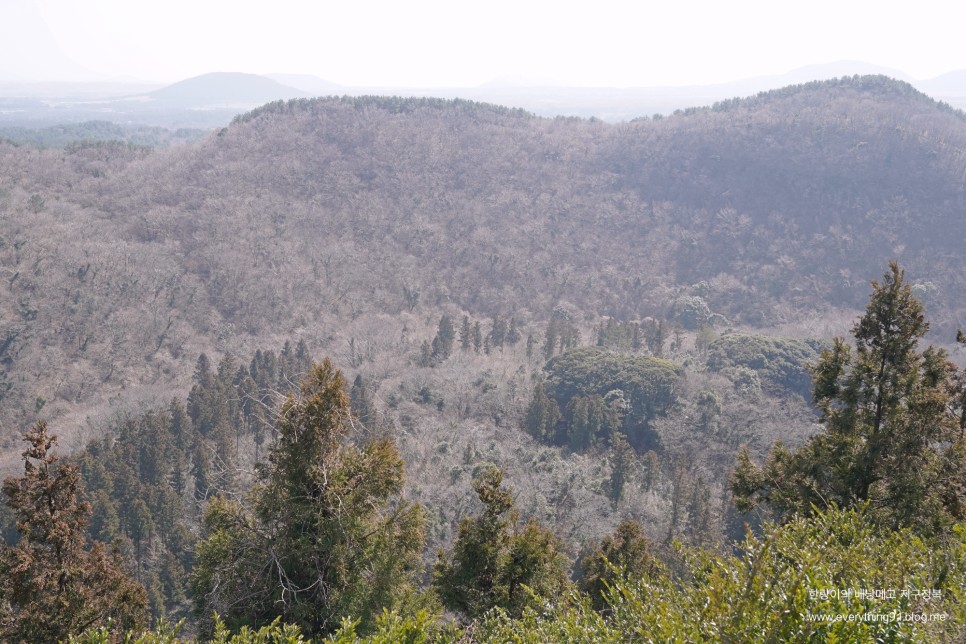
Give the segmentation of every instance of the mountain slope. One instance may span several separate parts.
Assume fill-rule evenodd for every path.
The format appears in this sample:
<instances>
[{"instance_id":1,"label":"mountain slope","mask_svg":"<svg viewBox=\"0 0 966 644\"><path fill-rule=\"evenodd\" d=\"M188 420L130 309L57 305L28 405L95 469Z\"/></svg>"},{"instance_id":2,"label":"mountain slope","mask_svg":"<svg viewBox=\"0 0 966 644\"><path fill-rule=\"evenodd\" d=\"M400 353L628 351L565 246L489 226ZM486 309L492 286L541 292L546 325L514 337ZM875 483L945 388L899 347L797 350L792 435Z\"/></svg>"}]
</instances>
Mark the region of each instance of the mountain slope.
<instances>
[{"instance_id":1,"label":"mountain slope","mask_svg":"<svg viewBox=\"0 0 966 644\"><path fill-rule=\"evenodd\" d=\"M537 339L555 309L590 326L599 316L672 318L678 297L699 297L731 324L763 328L807 322L820 330L864 303L869 278L880 274L888 259L899 258L924 295L937 331L946 334L965 322L966 276L962 248L966 235L966 120L905 85L876 76L793 87L666 118L615 125L572 119L541 119L516 110L459 101L376 98L299 100L258 108L199 144L156 153L85 145L64 153L0 146L0 259L4 336L0 337L9 428L27 421L46 404L67 411L115 396L166 396L172 386L184 386L197 352L214 349L241 353L292 336L305 338L316 354L368 347L366 355L391 357L398 370L431 334L440 314L512 317Z\"/></svg>"},{"instance_id":2,"label":"mountain slope","mask_svg":"<svg viewBox=\"0 0 966 644\"><path fill-rule=\"evenodd\" d=\"M420 282L420 272L431 272L439 294L473 310L502 311L525 301L537 316L547 313L562 298L607 315L640 315L622 280L642 278L666 284L669 273L686 285L729 273L763 296L760 309L794 297L779 290L801 279L819 278L822 296L837 305L862 303L865 278L893 256L959 294L964 285L953 268L963 240L964 172L966 168L966 121L903 84L875 77L800 86L665 119L612 126L586 121L535 119L521 113L461 102L349 99L289 103L253 112L173 166L151 168L159 191L152 198L167 202L183 201L185 189L239 213L272 208L259 200L286 202L286 210L314 230L336 231L335 239L368 246L394 259L390 269L374 264L365 270L376 288L401 293L401 280ZM834 297L844 270L858 288ZM723 312L741 318L743 308L719 299ZM253 212L266 229L274 223ZM281 234L309 239L284 227ZM573 278L582 271L592 286ZM762 266L779 274L759 275Z\"/></svg>"}]
</instances>

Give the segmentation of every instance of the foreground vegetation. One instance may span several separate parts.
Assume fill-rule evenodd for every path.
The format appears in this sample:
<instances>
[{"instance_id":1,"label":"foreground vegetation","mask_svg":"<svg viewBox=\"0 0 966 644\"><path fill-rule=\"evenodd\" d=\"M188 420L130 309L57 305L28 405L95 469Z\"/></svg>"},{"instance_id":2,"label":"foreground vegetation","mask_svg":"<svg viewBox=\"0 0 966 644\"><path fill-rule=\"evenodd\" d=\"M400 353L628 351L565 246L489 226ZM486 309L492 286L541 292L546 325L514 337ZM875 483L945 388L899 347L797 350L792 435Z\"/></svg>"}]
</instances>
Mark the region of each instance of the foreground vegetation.
<instances>
[{"instance_id":1,"label":"foreground vegetation","mask_svg":"<svg viewBox=\"0 0 966 644\"><path fill-rule=\"evenodd\" d=\"M543 642L708 641L775 642L898 641L937 642L961 641L966 623L963 590L966 585L966 535L960 525L938 548L909 531L882 531L869 520L865 506L847 510L833 509L808 519L798 518L782 526L769 526L761 537L749 536L740 546L740 555L728 556L684 549L678 553L680 568L674 574L661 570L636 578L622 577L616 568L602 601L576 590L544 599L515 617L497 608L469 624L441 622L438 616L427 611L382 613L365 633L360 633L357 622L346 622L332 635L313 639L296 627L276 623L232 634L220 623L209 642L432 642ZM135 642L182 642L172 631L163 629L133 637ZM107 626L72 639L76 642L109 642L112 631Z\"/></svg>"},{"instance_id":2,"label":"foreground vegetation","mask_svg":"<svg viewBox=\"0 0 966 644\"><path fill-rule=\"evenodd\" d=\"M93 506L81 500L81 469L107 477L93 492L107 499L101 517L126 484L97 465L109 446L64 464L51 451L55 441L41 422L27 435L23 477L6 479L3 490L19 537L0 551L0 628L6 641L257 642L538 641L955 641L966 634L966 372L958 370L940 349L919 346L928 324L903 272L895 262L874 289L865 314L854 326L854 347L841 339L823 350L812 372L824 429L795 451L776 444L759 467L745 449L739 452L730 484L740 509L771 515L730 549L650 541L640 523L629 519L581 556L570 574L565 544L536 519L523 520L499 467L481 463L473 480L479 511L462 519L451 547L439 550L430 580L421 575L427 508L403 498L403 463L392 438L357 421L367 402L327 359L310 367L298 390L289 394L272 420L275 436L250 483L207 475L200 461L192 474L204 508L200 540L187 546L186 574L194 618L176 625L160 620L153 631L141 631L150 604L147 590L123 569L134 562L139 578L170 576L171 539L130 541L136 529L151 532L151 508L126 532L115 527L113 555L85 530ZM598 407L603 423L586 435L632 462L642 455L624 437L624 429L653 421L668 403L669 388L651 386L675 378L672 366L656 359L622 361L602 351L582 349L549 362L549 385L536 384L532 406L552 415L558 399L568 400L569 418L556 411L557 435L596 416L589 407ZM248 370L223 367L215 377L202 360L186 414L173 411L166 422L178 425L198 460L208 447L218 458L231 458L230 441L218 436L227 419L245 419L242 402L217 395L219 381L298 368L303 351L287 347L280 358L261 353ZM154 437L130 455L156 474L155 487L173 484L187 490L175 458L160 471L147 467L165 442ZM583 396L592 401L584 412L572 401ZM258 386L252 378L250 401L258 400Z\"/></svg>"}]
</instances>

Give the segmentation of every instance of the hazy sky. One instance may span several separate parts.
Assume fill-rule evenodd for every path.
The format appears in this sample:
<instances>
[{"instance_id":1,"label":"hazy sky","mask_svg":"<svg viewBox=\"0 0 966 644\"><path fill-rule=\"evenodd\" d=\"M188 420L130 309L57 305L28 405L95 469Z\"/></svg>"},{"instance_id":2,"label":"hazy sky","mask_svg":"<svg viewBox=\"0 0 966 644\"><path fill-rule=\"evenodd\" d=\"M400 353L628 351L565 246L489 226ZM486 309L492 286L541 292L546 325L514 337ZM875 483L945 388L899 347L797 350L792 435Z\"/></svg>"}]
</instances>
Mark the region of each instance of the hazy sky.
<instances>
[{"instance_id":1,"label":"hazy sky","mask_svg":"<svg viewBox=\"0 0 966 644\"><path fill-rule=\"evenodd\" d=\"M898 69L919 80L966 68L966 47L961 39L966 7L950 0L909 2L850 0L813 0L806 2L723 0L621 0L569 1L491 0L472 2L457 0L275 0L250 3L239 0L0 0L0 80L136 80L169 82L213 71L310 74L347 86L473 86L504 76L574 85L619 87L700 84L785 72L810 64L855 60Z\"/></svg>"}]
</instances>

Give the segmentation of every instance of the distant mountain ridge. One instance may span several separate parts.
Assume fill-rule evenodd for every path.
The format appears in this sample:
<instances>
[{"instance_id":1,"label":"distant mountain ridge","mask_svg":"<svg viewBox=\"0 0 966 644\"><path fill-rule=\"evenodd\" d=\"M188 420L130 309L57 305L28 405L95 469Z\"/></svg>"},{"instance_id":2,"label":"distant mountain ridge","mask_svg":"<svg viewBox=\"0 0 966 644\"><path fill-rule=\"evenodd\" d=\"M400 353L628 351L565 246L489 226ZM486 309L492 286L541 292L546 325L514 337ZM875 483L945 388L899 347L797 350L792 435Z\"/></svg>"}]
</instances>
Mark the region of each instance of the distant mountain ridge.
<instances>
[{"instance_id":1,"label":"distant mountain ridge","mask_svg":"<svg viewBox=\"0 0 966 644\"><path fill-rule=\"evenodd\" d=\"M914 84L923 91L933 96L952 96L961 97L966 96L966 70L960 70L951 72L929 80L915 82Z\"/></svg>"},{"instance_id":2,"label":"distant mountain ridge","mask_svg":"<svg viewBox=\"0 0 966 644\"><path fill-rule=\"evenodd\" d=\"M852 60L800 67L785 74L742 79L724 83L694 86L617 88L565 87L546 82L499 79L476 87L445 88L348 87L308 74L267 74L220 73L206 74L146 92L143 87L132 86L128 96L123 96L122 86L36 85L44 101L29 99L30 84L0 84L0 105L0 125L35 127L71 122L111 119L119 122L168 127L224 127L235 115L269 102L309 96L376 95L457 98L521 108L542 116L575 116L616 122L699 107L801 83L864 75L883 75L908 82L939 100L961 109L966 108L966 70L950 73L934 79L917 81L898 70ZM57 98L61 90L67 98Z\"/></svg>"},{"instance_id":3,"label":"distant mountain ridge","mask_svg":"<svg viewBox=\"0 0 966 644\"><path fill-rule=\"evenodd\" d=\"M345 87L308 75L273 74L269 77L317 96L332 95L393 95L427 97L460 98L522 108L541 116L573 115L585 118L594 117L609 121L629 120L658 113L668 114L680 109L707 106L717 102L810 82L857 76L884 76L909 83L933 97L947 102L958 108L966 108L966 71L949 73L936 79L918 81L900 70L858 61L842 60L833 62L806 66L781 74L744 78L726 82L700 85L614 87L570 87L550 80L530 79L511 76L497 78L475 87L439 88Z\"/></svg>"},{"instance_id":4,"label":"distant mountain ridge","mask_svg":"<svg viewBox=\"0 0 966 644\"><path fill-rule=\"evenodd\" d=\"M48 128L66 124L109 120L127 126L158 126L171 129L188 128L212 129L227 124L235 115L273 101L304 97L311 94L259 75L229 72L217 72L191 78L146 92L132 84L130 94L121 95L117 86L111 86L111 95L100 98L75 85L64 86L72 95L64 98L47 97L42 100L28 99L17 96L0 100L0 127ZM17 93L17 86L9 90ZM54 91L47 86L46 92Z\"/></svg>"},{"instance_id":5,"label":"distant mountain ridge","mask_svg":"<svg viewBox=\"0 0 966 644\"><path fill-rule=\"evenodd\" d=\"M181 81L146 94L152 99L175 106L200 108L212 106L239 106L246 105L252 107L273 101L309 96L306 92L282 84L269 78L253 74L224 72L206 74Z\"/></svg>"},{"instance_id":6,"label":"distant mountain ridge","mask_svg":"<svg viewBox=\"0 0 966 644\"><path fill-rule=\"evenodd\" d=\"M283 74L267 74L266 77L279 83L299 90L309 95L315 96L334 95L346 94L347 88L339 84L333 83L315 76L304 74Z\"/></svg>"}]
</instances>

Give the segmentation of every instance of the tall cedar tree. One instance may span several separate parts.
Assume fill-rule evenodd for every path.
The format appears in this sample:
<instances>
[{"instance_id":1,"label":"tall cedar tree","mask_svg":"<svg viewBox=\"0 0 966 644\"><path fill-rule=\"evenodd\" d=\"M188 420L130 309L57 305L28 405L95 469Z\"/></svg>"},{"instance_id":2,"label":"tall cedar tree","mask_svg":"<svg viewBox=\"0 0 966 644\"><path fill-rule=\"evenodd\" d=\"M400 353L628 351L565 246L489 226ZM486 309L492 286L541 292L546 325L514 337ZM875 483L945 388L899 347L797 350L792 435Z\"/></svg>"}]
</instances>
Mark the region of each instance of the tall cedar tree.
<instances>
[{"instance_id":1,"label":"tall cedar tree","mask_svg":"<svg viewBox=\"0 0 966 644\"><path fill-rule=\"evenodd\" d=\"M888 525L913 527L926 532L942 531L951 522L966 519L966 443L961 425L962 379L944 352L931 346L920 352L917 345L928 329L920 302L914 296L898 265L893 262L882 283L872 282L873 292L866 312L854 327L855 351L840 338L822 354L814 372L814 400L821 411L826 430L810 439L801 449L792 452L779 443L772 447L763 468L754 464L746 447L739 454L731 485L740 511L764 505L783 517L836 505L845 507L869 501L879 520Z\"/></svg>"},{"instance_id":2,"label":"tall cedar tree","mask_svg":"<svg viewBox=\"0 0 966 644\"><path fill-rule=\"evenodd\" d=\"M443 315L438 324L438 331L432 342L432 358L438 362L441 362L448 358L451 354L456 337L455 330L451 317L447 315Z\"/></svg>"},{"instance_id":3,"label":"tall cedar tree","mask_svg":"<svg viewBox=\"0 0 966 644\"><path fill-rule=\"evenodd\" d=\"M469 350L472 342L472 335L469 317L464 315L462 319L462 324L459 337L460 341L461 349L465 351Z\"/></svg>"},{"instance_id":4,"label":"tall cedar tree","mask_svg":"<svg viewBox=\"0 0 966 644\"><path fill-rule=\"evenodd\" d=\"M607 493L615 509L624 496L626 485L633 474L634 466L636 462L634 450L622 433L615 431L612 435L610 455L611 469L611 474L607 482Z\"/></svg>"},{"instance_id":5,"label":"tall cedar tree","mask_svg":"<svg viewBox=\"0 0 966 644\"><path fill-rule=\"evenodd\" d=\"M246 505L224 499L214 499L204 514L204 538L198 548L191 582L198 611L209 618L215 610L231 625L265 625L277 618L300 626L310 636L333 632L345 617L375 619L384 607L393 608L410 595L423 544L423 515L420 507L401 500L404 464L390 439L373 439L360 447L351 442L350 403L342 374L327 360L313 368L301 388L301 396L291 395L283 407L277 425L278 440L271 450L268 464L258 470L259 480Z\"/></svg>"},{"instance_id":6,"label":"tall cedar tree","mask_svg":"<svg viewBox=\"0 0 966 644\"><path fill-rule=\"evenodd\" d=\"M551 442L556 438L557 425L561 418L561 414L557 402L547 395L545 385L539 381L535 386L531 402L527 410L524 425L526 431L536 439L547 442Z\"/></svg>"},{"instance_id":7,"label":"tall cedar tree","mask_svg":"<svg viewBox=\"0 0 966 644\"><path fill-rule=\"evenodd\" d=\"M619 581L634 580L650 581L667 575L667 571L652 551L652 546L646 537L641 523L631 520L625 520L618 526L613 535L605 536L595 551L580 560L578 588L589 596L593 607L596 611L605 611L609 609L606 599L607 590Z\"/></svg>"},{"instance_id":8,"label":"tall cedar tree","mask_svg":"<svg viewBox=\"0 0 966 644\"><path fill-rule=\"evenodd\" d=\"M551 532L531 521L520 527L511 494L502 484L502 470L490 466L472 484L484 508L481 516L462 519L452 551L448 556L441 551L434 572L434 584L445 606L472 619L479 617L494 607L500 607L512 616L519 616L532 602L533 596L554 597L566 588L565 559L559 542Z\"/></svg>"},{"instance_id":9,"label":"tall cedar tree","mask_svg":"<svg viewBox=\"0 0 966 644\"><path fill-rule=\"evenodd\" d=\"M361 375L357 375L354 380L350 391L351 409L354 417L362 424L363 428L371 434L378 433L378 413L372 391L364 380Z\"/></svg>"},{"instance_id":10,"label":"tall cedar tree","mask_svg":"<svg viewBox=\"0 0 966 644\"><path fill-rule=\"evenodd\" d=\"M126 575L116 552L108 553L104 545L96 541L88 550L84 529L90 506L80 500L79 471L70 464L58 464L59 458L50 452L57 439L48 433L45 422L39 422L24 438L30 445L24 453L24 475L20 478L7 478L2 485L6 503L14 512L20 537L16 545L6 545L0 553L0 634L6 642L57 642L91 627L113 623L126 630L140 628L145 620L147 600L144 588Z\"/></svg>"}]
</instances>

